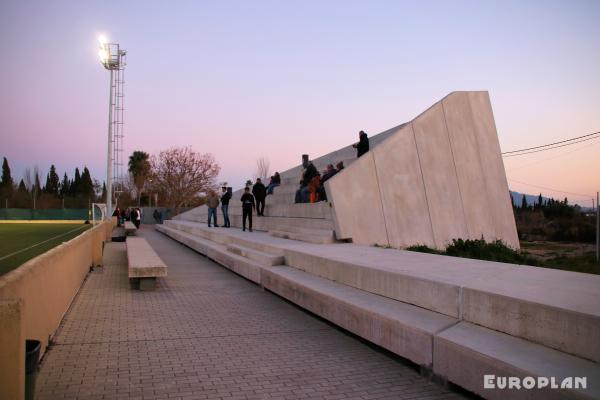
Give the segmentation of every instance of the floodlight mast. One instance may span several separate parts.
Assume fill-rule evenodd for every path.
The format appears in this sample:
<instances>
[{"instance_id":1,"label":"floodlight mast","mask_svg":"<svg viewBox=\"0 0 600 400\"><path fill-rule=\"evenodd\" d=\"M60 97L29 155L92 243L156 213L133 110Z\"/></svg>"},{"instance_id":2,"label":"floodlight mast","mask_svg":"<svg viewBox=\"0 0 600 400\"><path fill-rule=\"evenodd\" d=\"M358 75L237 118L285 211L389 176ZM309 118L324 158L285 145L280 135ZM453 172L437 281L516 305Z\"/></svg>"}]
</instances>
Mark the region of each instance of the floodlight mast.
<instances>
[{"instance_id":1,"label":"floodlight mast","mask_svg":"<svg viewBox=\"0 0 600 400\"><path fill-rule=\"evenodd\" d=\"M118 186L122 179L121 172L123 162L122 157L123 145L122 147L123 111L123 71L126 64L125 59L127 51L120 49L119 44L109 42L102 34L98 39L100 43L100 50L99 52L100 60L105 69L110 70L109 104L108 127L107 166L107 197L106 201L107 209L106 218L111 220L113 212L113 196L121 191L112 185Z\"/></svg>"}]
</instances>

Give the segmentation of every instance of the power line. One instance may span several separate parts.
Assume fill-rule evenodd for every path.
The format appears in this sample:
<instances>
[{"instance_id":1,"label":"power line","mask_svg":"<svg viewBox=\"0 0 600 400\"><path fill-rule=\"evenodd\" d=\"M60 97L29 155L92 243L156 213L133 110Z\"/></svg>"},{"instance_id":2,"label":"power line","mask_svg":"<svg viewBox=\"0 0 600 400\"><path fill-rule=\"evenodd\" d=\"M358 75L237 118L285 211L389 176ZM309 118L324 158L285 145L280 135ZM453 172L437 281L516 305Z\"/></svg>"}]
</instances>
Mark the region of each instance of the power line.
<instances>
[{"instance_id":1,"label":"power line","mask_svg":"<svg viewBox=\"0 0 600 400\"><path fill-rule=\"evenodd\" d=\"M535 165L551 160L565 156L573 153L579 151L583 150L588 149L594 146L597 146L600 142L595 143L588 146L583 146L574 150L570 151L550 157L546 158L533 162L517 166L512 168L508 168L507 171L511 171L520 169Z\"/></svg>"},{"instance_id":2,"label":"power line","mask_svg":"<svg viewBox=\"0 0 600 400\"><path fill-rule=\"evenodd\" d=\"M535 153L551 150L562 147L573 145L578 143L585 142L591 140L600 139L600 135L595 137L589 137L585 139L580 140L556 146L544 148L539 148L536 150L529 151L521 153L516 154L504 155L509 153L507 153L502 153L503 157L506 158L525 155ZM524 149L520 151L525 151L525 149ZM514 153L515 152L510 152L510 153ZM541 146L539 147L543 147L545 146Z\"/></svg>"},{"instance_id":3,"label":"power line","mask_svg":"<svg viewBox=\"0 0 600 400\"><path fill-rule=\"evenodd\" d=\"M539 188L542 189L549 190L566 194L569 194L579 196L583 196L587 199L591 199L594 197L593 195L577 193L560 190L543 186L528 183L512 179L507 179L510 181L521 184Z\"/></svg>"},{"instance_id":4,"label":"power line","mask_svg":"<svg viewBox=\"0 0 600 400\"><path fill-rule=\"evenodd\" d=\"M527 148L505 152L502 153L502 155L507 154L518 153L526 151L538 149L553 146L555 145L569 142L588 137L593 136L600 134L600 130L596 132L581 136L564 140L544 145ZM559 146L557 147L561 147L563 146Z\"/></svg>"}]
</instances>

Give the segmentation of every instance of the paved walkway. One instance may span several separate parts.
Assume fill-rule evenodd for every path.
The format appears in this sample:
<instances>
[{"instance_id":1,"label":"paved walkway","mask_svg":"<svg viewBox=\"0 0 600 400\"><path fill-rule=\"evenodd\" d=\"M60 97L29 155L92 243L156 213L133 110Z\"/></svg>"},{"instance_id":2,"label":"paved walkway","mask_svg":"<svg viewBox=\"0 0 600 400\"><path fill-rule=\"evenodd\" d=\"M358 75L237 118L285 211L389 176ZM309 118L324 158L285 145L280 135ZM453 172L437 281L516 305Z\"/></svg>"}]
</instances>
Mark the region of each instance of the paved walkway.
<instances>
[{"instance_id":1,"label":"paved walkway","mask_svg":"<svg viewBox=\"0 0 600 400\"><path fill-rule=\"evenodd\" d=\"M371 399L457 399L458 395L424 379L414 370L314 317L148 227L144 227L137 234L146 238L169 267L168 278L159 281L159 289L153 293L130 290L127 275L125 246L121 243L106 244L103 270L91 273L64 319L51 348L44 358L37 382L37 399Z\"/></svg>"}]
</instances>

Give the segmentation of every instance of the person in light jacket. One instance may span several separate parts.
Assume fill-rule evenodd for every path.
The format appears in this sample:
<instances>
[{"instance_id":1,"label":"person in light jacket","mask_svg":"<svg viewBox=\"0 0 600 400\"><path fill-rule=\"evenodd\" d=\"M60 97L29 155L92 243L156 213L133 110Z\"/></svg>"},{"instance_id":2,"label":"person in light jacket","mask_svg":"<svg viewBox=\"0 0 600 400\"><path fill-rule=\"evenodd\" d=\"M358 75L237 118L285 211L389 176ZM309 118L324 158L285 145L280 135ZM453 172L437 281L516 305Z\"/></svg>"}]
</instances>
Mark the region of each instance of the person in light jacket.
<instances>
[{"instance_id":1,"label":"person in light jacket","mask_svg":"<svg viewBox=\"0 0 600 400\"><path fill-rule=\"evenodd\" d=\"M219 205L219 198L215 192L216 191L210 190L207 197L208 217L208 227L211 227L211 216L214 221L214 226L218 228L217 221L217 208Z\"/></svg>"}]
</instances>

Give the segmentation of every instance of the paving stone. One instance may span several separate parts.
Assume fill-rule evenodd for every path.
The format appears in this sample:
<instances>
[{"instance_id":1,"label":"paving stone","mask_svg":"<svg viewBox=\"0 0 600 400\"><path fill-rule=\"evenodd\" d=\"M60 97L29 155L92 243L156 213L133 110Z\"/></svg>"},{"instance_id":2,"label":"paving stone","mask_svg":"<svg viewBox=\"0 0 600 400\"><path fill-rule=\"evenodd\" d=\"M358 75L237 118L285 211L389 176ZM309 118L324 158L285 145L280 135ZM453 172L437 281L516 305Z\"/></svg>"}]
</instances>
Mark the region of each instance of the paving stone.
<instances>
[{"instance_id":1,"label":"paving stone","mask_svg":"<svg viewBox=\"0 0 600 400\"><path fill-rule=\"evenodd\" d=\"M424 379L415 370L318 319L148 227L143 226L137 233L145 238L169 268L169 277L159 278L154 292L133 291L129 284L124 244L108 243L105 250L106 263L102 274L90 274L65 317L54 339L54 344L44 357L37 382L37 399L121 399L330 399L402 398L455 399L462 397Z\"/></svg>"}]
</instances>

